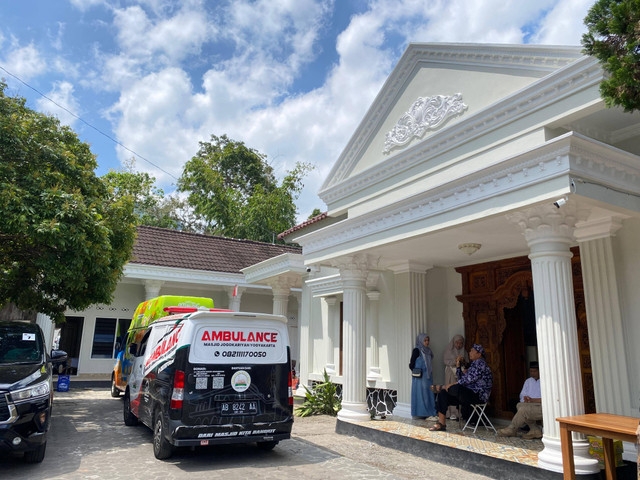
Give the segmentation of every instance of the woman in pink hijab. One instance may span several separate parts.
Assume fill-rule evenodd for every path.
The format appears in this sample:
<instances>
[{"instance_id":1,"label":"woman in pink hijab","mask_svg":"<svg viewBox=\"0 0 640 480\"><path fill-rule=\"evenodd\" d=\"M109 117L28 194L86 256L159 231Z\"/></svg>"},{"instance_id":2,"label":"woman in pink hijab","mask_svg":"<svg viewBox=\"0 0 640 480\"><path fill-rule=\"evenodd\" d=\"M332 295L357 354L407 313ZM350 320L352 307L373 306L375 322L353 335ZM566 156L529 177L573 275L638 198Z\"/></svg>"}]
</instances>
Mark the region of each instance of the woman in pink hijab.
<instances>
[{"instance_id":1,"label":"woman in pink hijab","mask_svg":"<svg viewBox=\"0 0 640 480\"><path fill-rule=\"evenodd\" d=\"M459 356L463 357L463 363L468 366L469 362L468 352L465 350L464 337L458 334L452 338L444 352L445 375L444 382L445 385L451 384L457 382L456 367L457 360ZM456 406L449 406L446 417L450 419L455 420L459 418L459 413Z\"/></svg>"}]
</instances>

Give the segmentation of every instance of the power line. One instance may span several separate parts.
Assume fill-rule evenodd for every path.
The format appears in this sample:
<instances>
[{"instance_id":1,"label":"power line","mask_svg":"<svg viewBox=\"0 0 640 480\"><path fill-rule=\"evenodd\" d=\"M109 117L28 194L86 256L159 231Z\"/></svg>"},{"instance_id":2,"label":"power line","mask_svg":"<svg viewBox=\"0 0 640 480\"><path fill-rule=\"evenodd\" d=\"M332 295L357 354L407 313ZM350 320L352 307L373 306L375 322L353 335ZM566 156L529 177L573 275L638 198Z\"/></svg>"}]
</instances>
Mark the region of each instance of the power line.
<instances>
[{"instance_id":1,"label":"power line","mask_svg":"<svg viewBox=\"0 0 640 480\"><path fill-rule=\"evenodd\" d=\"M168 175L175 180L180 180L173 175L143 156L134 151L111 136L86 121L62 105L61 105L46 95L30 85L14 74L8 71L7 69L0 65L0 69L26 86L34 91L38 94L66 112L86 125L131 153L161 171Z\"/></svg>"}]
</instances>

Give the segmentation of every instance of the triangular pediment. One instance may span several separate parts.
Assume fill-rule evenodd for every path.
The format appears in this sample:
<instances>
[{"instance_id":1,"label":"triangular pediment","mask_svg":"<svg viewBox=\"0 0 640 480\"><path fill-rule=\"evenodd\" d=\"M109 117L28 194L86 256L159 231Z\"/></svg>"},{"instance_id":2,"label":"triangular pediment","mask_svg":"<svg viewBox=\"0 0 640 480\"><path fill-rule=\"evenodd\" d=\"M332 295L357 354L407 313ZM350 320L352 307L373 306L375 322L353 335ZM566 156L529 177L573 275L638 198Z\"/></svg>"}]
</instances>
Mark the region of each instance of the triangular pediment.
<instances>
[{"instance_id":1,"label":"triangular pediment","mask_svg":"<svg viewBox=\"0 0 640 480\"><path fill-rule=\"evenodd\" d=\"M575 47L516 45L444 44L410 44L386 82L325 181L320 193L335 188L345 181L377 165L391 160L461 122L480 115L493 105L533 86L543 78L564 67L582 56L581 48Z\"/></svg>"}]
</instances>

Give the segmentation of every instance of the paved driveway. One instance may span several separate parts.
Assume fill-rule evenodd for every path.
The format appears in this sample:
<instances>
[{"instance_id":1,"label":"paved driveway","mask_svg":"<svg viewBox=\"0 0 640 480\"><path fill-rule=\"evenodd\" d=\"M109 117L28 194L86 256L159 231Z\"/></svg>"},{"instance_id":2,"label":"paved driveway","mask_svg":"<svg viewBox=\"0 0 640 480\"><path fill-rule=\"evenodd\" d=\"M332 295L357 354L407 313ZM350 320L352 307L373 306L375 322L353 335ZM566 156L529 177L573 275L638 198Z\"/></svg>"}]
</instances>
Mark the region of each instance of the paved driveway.
<instances>
[{"instance_id":1,"label":"paved driveway","mask_svg":"<svg viewBox=\"0 0 640 480\"><path fill-rule=\"evenodd\" d=\"M437 478L464 476L465 480L478 480L488 478L382 447L362 439L335 434L335 419L327 417L296 418L292 440L282 441L272 452L263 452L252 444L178 450L170 460L157 461L152 453L152 432L144 426L126 427L122 420L122 400L111 398L107 390L73 389L68 392L55 392L53 419L45 460L39 465L25 465L20 457L0 456L0 477L14 480L23 479L187 479L191 480L219 478L230 479L337 479L350 478L356 479Z\"/></svg>"}]
</instances>

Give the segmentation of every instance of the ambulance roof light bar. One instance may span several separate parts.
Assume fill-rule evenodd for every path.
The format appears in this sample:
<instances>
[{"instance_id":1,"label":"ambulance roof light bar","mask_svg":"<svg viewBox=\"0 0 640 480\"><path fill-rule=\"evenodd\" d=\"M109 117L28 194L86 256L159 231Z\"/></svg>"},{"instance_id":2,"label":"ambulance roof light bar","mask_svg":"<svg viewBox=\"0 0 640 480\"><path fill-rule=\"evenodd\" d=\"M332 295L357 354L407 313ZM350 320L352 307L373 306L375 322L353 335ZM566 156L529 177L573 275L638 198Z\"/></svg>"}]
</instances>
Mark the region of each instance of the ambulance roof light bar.
<instances>
[{"instance_id":1,"label":"ambulance roof light bar","mask_svg":"<svg viewBox=\"0 0 640 480\"><path fill-rule=\"evenodd\" d=\"M164 311L170 314L180 314L193 313L199 311L222 312L230 312L233 310L223 309L209 309L205 307L186 307L174 306L164 307L163 311Z\"/></svg>"}]
</instances>

